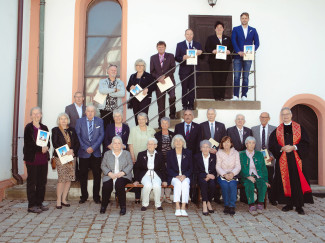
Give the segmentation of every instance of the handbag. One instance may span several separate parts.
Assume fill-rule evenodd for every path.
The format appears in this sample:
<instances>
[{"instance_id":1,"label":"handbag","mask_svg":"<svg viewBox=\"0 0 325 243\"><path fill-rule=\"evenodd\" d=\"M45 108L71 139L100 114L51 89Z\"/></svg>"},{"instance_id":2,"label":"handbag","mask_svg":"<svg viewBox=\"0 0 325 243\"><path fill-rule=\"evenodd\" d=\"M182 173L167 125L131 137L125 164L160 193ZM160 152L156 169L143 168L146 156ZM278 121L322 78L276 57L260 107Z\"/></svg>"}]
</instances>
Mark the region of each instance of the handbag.
<instances>
[{"instance_id":1,"label":"handbag","mask_svg":"<svg viewBox=\"0 0 325 243\"><path fill-rule=\"evenodd\" d=\"M56 168L56 164L55 157L52 157L51 162L51 166L54 171Z\"/></svg>"}]
</instances>

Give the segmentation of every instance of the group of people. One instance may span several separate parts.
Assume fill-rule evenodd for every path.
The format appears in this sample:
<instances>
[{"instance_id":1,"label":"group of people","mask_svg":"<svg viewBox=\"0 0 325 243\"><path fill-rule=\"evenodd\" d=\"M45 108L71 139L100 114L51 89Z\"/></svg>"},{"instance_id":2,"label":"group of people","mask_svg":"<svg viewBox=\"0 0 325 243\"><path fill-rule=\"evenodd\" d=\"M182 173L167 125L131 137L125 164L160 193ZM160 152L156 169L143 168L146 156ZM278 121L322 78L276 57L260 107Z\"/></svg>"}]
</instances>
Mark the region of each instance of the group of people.
<instances>
[{"instance_id":1,"label":"group of people","mask_svg":"<svg viewBox=\"0 0 325 243\"><path fill-rule=\"evenodd\" d=\"M295 205L297 213L304 214L303 208L304 202L312 203L311 190L303 169L302 164L308 152L308 136L300 125L291 121L292 115L289 108L282 108L281 113L284 122L276 128L268 124L270 118L267 112L260 113L261 124L251 129L245 127L245 115L237 114L234 126L226 129L224 124L216 121L216 110L207 109L207 121L200 124L193 122L194 116L192 110L185 110L183 116L184 122L176 125L174 133L169 130L170 118L164 116L161 120L161 130L157 132L147 124L148 118L146 113L140 112L137 116L138 125L131 128L122 122L124 113L116 108L113 112L113 122L104 129L104 121L95 115L96 109L92 104L84 108L82 93L78 92L75 95L75 103L66 107L66 112L58 115L57 124L52 130L53 157L57 168L58 176L56 208L69 207L67 196L72 181L76 180L76 169L80 170L78 176L81 188L80 204L86 203L89 196L87 189L88 171L92 169L93 179L93 199L96 204L100 204L100 213L105 213L114 187L119 201L121 215L126 214L126 184L132 183L136 186L142 184L144 188L134 187L135 203L142 204L141 210L146 211L149 204L149 194L153 190L156 210L163 210L162 201L176 204L175 216L187 216L186 205L190 197L194 201L197 185L200 189L203 205L203 215L213 214L212 200L220 200L220 194L216 189L216 184L220 184L224 206L224 214L235 215L235 204L237 200L237 183L241 183L245 188L240 199L247 200L250 213L254 215L262 211L266 193L269 187L269 198L272 204L285 203L284 211L292 210ZM36 139L39 130L49 131L47 127L41 123L42 113L40 107L34 107L30 111L32 122L26 125L24 135L24 159L28 173L27 181L28 207L29 212L39 213L49 209L43 203L47 178L50 143L43 147L37 146ZM63 165L54 150L66 144L69 148L68 154L74 157L73 161ZM261 150L268 149L270 156L266 162ZM256 186L258 193L257 201L254 200L254 190ZM171 192L169 185L173 185L173 202L170 196ZM211 138L220 145L211 145ZM99 195L102 180L102 199ZM103 143L103 153L100 151Z\"/></svg>"},{"instance_id":2,"label":"group of people","mask_svg":"<svg viewBox=\"0 0 325 243\"><path fill-rule=\"evenodd\" d=\"M195 49L198 57L202 58L203 49L201 44L193 40L194 34L192 29L185 30L185 40L177 44L175 55L166 52L166 42L160 41L156 45L158 53L150 57L150 73L146 72L146 62L141 59L136 60L135 65L136 72L130 76L126 89L130 94L130 98L128 102L128 108L133 110L136 125L138 125L137 116L140 112L148 113L152 95L155 90L157 96L158 112L159 115L158 122L159 127L161 118L165 116L165 102L166 92L169 96L169 116L172 120L176 118L176 109L175 82L174 73L176 68L175 61L179 63L179 77L181 81L182 91L182 104L183 110L194 110L195 89L194 65L187 65L186 60L191 57L186 52L190 49ZM240 17L241 25L233 28L231 37L224 35L224 23L217 21L214 26L216 34L208 37L205 46L205 50L209 54L209 63L212 73L214 89L214 96L215 100L224 100L226 82L230 65L233 58L234 74L234 95L232 100L239 100L240 82L241 74L243 76L241 100L247 100L249 73L251 67L252 61L248 60L243 60L244 54L244 45L255 45L255 51L259 46L259 38L256 29L248 25L249 17L249 13L242 13ZM117 65L110 65L107 70L108 78L101 79L99 83L99 93L108 96L98 107L105 126L114 122L112 114L113 110L117 108L123 108L122 103L122 99L125 95L125 87L122 81L117 78ZM217 44L227 46L227 56L226 60L215 58ZM165 78L170 78L174 86L162 93L157 83L165 84ZM135 97L133 91L137 85L143 89L142 94L146 96L140 101Z\"/></svg>"}]
</instances>

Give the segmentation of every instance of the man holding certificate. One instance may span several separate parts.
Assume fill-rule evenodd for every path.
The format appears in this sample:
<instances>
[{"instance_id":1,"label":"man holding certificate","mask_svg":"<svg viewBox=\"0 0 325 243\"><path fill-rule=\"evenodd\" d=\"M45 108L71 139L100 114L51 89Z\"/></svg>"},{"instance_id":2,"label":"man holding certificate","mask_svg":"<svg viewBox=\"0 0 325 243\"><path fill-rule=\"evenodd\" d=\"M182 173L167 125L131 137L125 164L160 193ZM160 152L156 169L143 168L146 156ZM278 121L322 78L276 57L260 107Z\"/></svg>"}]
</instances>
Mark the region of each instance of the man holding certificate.
<instances>
[{"instance_id":1,"label":"man holding certificate","mask_svg":"<svg viewBox=\"0 0 325 243\"><path fill-rule=\"evenodd\" d=\"M176 108L175 103L176 99L175 92L175 81L174 77L175 67L175 59L173 54L165 52L166 48L166 43L163 41L159 41L157 44L158 53L150 57L150 73L156 81L157 78L158 80L156 91L158 108L159 117L158 124L160 128L160 122L161 118L165 117L165 100L166 92L168 92L169 96L170 113L169 116L172 119L176 119ZM165 87L171 80L173 87L169 88L168 90L162 91ZM170 71L166 73L169 69Z\"/></svg>"},{"instance_id":2,"label":"man holding certificate","mask_svg":"<svg viewBox=\"0 0 325 243\"><path fill-rule=\"evenodd\" d=\"M195 96L194 89L195 85L194 80L194 75L191 75L194 72L194 65L187 65L186 60L190 58L187 54L187 50L195 50L197 56L202 55L202 48L201 44L193 40L194 34L190 28L185 31L185 36L186 40L177 44L175 58L176 61L180 63L179 74L180 80L182 83L182 100L183 110L188 110L186 109L193 110L194 108L194 102ZM190 75L192 76L188 77Z\"/></svg>"}]
</instances>

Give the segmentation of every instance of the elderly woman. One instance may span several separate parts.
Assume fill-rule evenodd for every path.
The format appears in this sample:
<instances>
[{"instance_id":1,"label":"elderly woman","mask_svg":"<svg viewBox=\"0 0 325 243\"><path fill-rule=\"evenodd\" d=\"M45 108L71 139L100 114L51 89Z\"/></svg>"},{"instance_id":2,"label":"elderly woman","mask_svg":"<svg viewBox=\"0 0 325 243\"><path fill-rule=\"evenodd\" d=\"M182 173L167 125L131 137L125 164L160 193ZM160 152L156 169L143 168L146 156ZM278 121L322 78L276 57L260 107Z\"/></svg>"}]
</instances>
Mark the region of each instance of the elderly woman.
<instances>
[{"instance_id":1,"label":"elderly woman","mask_svg":"<svg viewBox=\"0 0 325 243\"><path fill-rule=\"evenodd\" d=\"M125 185L129 183L132 179L132 171L133 165L130 153L123 149L123 143L121 137L115 136L112 140L112 149L106 152L102 161L101 167L103 174L102 198L102 202L100 212L102 214L104 214L108 205L111 194L113 190L113 185L115 185L116 194L119 200L120 208L120 215L125 215L126 211L126 198Z\"/></svg>"},{"instance_id":2,"label":"elderly woman","mask_svg":"<svg viewBox=\"0 0 325 243\"><path fill-rule=\"evenodd\" d=\"M128 108L133 108L133 111L136 125L138 125L137 114L141 112L148 114L149 109L149 105L151 102L151 97L152 93L156 88L156 84L153 84L154 80L154 79L150 74L145 71L146 69L146 64L144 60L140 59L138 59L135 63L135 67L136 73L132 74L130 77L127 87L127 91L130 92L130 99L128 103ZM140 102L137 98L133 97L132 99L133 95L130 90L134 90L136 85L138 85L143 89L142 94L147 96Z\"/></svg>"},{"instance_id":3,"label":"elderly woman","mask_svg":"<svg viewBox=\"0 0 325 243\"><path fill-rule=\"evenodd\" d=\"M214 210L212 209L211 202L215 195L216 190L216 186L215 179L217 175L216 168L216 155L209 152L213 145L207 140L202 140L200 144L201 153L199 153L194 156L194 163L198 177L198 183L200 187L203 205L203 209L202 211L203 215L207 216L211 213L214 213Z\"/></svg>"},{"instance_id":4,"label":"elderly woman","mask_svg":"<svg viewBox=\"0 0 325 243\"><path fill-rule=\"evenodd\" d=\"M158 141L154 138L149 138L147 144L147 150L139 153L137 159L135 166L136 170L135 179L134 185L138 185L139 183L143 184L142 195L142 206L141 211L146 211L149 204L150 193L152 189L154 193L155 207L159 210L163 210L160 199L161 191L161 186L167 186L166 169L161 153L158 153L156 150Z\"/></svg>"},{"instance_id":5,"label":"elderly woman","mask_svg":"<svg viewBox=\"0 0 325 243\"><path fill-rule=\"evenodd\" d=\"M241 167L238 150L237 152L234 147L231 139L228 135L222 138L220 144L219 149L217 153L217 160L216 169L218 174L218 178L217 180L220 186L222 191L222 195L224 202L224 213L226 214L235 215L235 205L237 198L237 187L238 181L237 177L241 169Z\"/></svg>"},{"instance_id":6,"label":"elderly woman","mask_svg":"<svg viewBox=\"0 0 325 243\"><path fill-rule=\"evenodd\" d=\"M41 108L37 107L31 108L30 114L32 122L27 124L24 131L24 146L23 151L25 164L26 164L28 176L27 177L27 186L28 208L28 212L36 213L40 213L49 209L42 204L44 200L46 186L47 180L48 166L50 142L48 142L47 146L42 147L37 145L36 142L39 130L49 131L47 127L40 122L42 117L42 113Z\"/></svg>"},{"instance_id":7,"label":"elderly woman","mask_svg":"<svg viewBox=\"0 0 325 243\"><path fill-rule=\"evenodd\" d=\"M104 153L108 150L112 150L112 144L111 144L113 136L120 136L122 139L123 145L123 149L127 149L128 148L127 143L130 131L129 128L130 127L126 124L122 123L123 117L123 112L117 109L113 111L113 115L114 123L112 124L107 125L105 132L104 143L104 148L103 146Z\"/></svg>"},{"instance_id":8,"label":"elderly woman","mask_svg":"<svg viewBox=\"0 0 325 243\"><path fill-rule=\"evenodd\" d=\"M174 136L174 132L173 132L168 129L170 125L170 118L164 116L161 120L161 126L162 130L158 132L154 135L158 142L157 151L161 153L162 154L162 158L165 165L166 167L167 161L166 163L167 152L172 149L171 147L171 143L172 139ZM162 188L161 197L161 201L163 201L165 194L165 202L170 203L172 203L172 200L170 198L171 188Z\"/></svg>"},{"instance_id":9,"label":"elderly woman","mask_svg":"<svg viewBox=\"0 0 325 243\"><path fill-rule=\"evenodd\" d=\"M175 215L178 216L188 216L188 215L185 209L188 202L189 197L190 179L192 175L192 152L186 148L186 144L185 140L182 135L177 134L173 137L171 145L173 149L167 152L167 168L168 184L174 185L174 201L176 204L176 210ZM182 202L182 205L179 203Z\"/></svg>"},{"instance_id":10,"label":"elderly woman","mask_svg":"<svg viewBox=\"0 0 325 243\"><path fill-rule=\"evenodd\" d=\"M130 131L130 133L128 141L129 149L133 163L136 163L136 159L138 155L138 153L143 151L147 149L147 143L148 139L154 137L155 131L154 129L146 125L147 121L148 121L147 114L142 112L140 113L139 113L137 117L138 121L138 125L136 127L132 127ZM135 188L131 191L135 192L135 203L140 203L141 192L140 188ZM136 174L136 171L134 171L134 174Z\"/></svg>"},{"instance_id":11,"label":"elderly woman","mask_svg":"<svg viewBox=\"0 0 325 243\"><path fill-rule=\"evenodd\" d=\"M69 127L70 120L68 115L65 113L60 113L57 119L57 127L52 128L52 144L54 149L53 152L53 156L55 161L58 174L57 195L57 202L56 209L62 209L62 206L68 207L71 205L67 203L67 196L71 185L71 181L75 181L75 166L76 156L78 153L79 146L80 146L78 138L74 128ZM59 159L55 149L67 144L69 148L67 155L72 155L74 158L74 160L66 164L62 164Z\"/></svg>"},{"instance_id":12,"label":"elderly woman","mask_svg":"<svg viewBox=\"0 0 325 243\"><path fill-rule=\"evenodd\" d=\"M241 171L240 174L241 178L241 182L244 186L249 206L249 212L253 215L257 215L258 213L262 213L265 196L268 186L270 186L268 182L268 175L263 154L259 151L253 150L255 149L256 141L254 137L250 136L246 138L245 143L247 150L240 152ZM258 194L257 203L255 207L254 190L256 186Z\"/></svg>"}]
</instances>

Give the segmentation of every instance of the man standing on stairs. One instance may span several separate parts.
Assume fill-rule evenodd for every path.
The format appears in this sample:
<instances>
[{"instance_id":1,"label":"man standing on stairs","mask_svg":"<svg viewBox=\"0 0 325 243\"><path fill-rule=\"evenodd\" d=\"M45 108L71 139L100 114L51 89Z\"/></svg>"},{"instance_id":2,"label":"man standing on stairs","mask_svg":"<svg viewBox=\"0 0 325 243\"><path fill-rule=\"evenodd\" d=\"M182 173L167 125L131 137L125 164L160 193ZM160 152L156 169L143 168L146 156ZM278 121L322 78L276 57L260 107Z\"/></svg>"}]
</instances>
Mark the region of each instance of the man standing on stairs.
<instances>
[{"instance_id":1,"label":"man standing on stairs","mask_svg":"<svg viewBox=\"0 0 325 243\"><path fill-rule=\"evenodd\" d=\"M182 100L183 110L194 110L194 106L195 92L194 90L195 86L194 75L192 74L194 71L194 65L187 65L185 60L191 57L187 55L187 49L193 49L197 50L197 54L199 57L202 53L202 47L200 43L193 40L194 34L190 28L185 31L185 38L187 39L177 44L175 58L176 61L180 63L179 74L180 80L182 83ZM198 70L198 65L197 68Z\"/></svg>"},{"instance_id":2,"label":"man standing on stairs","mask_svg":"<svg viewBox=\"0 0 325 243\"><path fill-rule=\"evenodd\" d=\"M169 99L170 113L169 115L170 119L176 119L176 107L175 103L176 99L175 93L175 82L174 76L175 68L175 59L173 54L165 52L166 48L166 43L163 41L159 41L157 44L158 53L150 57L150 73L154 79L163 84L165 84L165 80L168 76L174 84L174 86L167 91L161 92L158 86L156 90L158 110L159 116L158 121L158 125L160 129L160 121L162 117L165 117L165 101L166 93L170 94L169 95Z\"/></svg>"}]
</instances>

